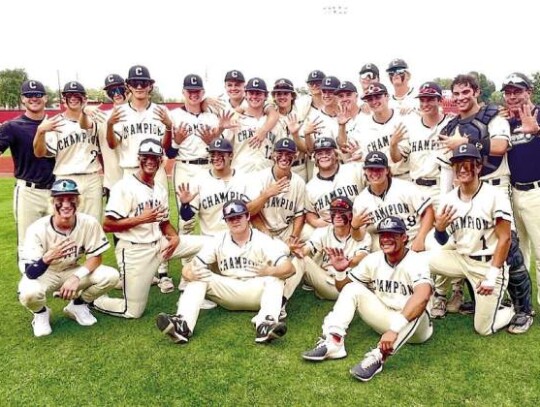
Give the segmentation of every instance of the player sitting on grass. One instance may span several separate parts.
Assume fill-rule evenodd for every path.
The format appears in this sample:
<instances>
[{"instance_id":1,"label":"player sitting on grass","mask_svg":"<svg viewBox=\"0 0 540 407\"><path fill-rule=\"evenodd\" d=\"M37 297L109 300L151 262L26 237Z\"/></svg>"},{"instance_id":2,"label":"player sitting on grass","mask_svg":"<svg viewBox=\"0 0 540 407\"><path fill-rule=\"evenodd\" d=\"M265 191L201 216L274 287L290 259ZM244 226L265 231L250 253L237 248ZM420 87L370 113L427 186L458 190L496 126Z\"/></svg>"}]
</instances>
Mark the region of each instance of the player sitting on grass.
<instances>
[{"instance_id":1,"label":"player sitting on grass","mask_svg":"<svg viewBox=\"0 0 540 407\"><path fill-rule=\"evenodd\" d=\"M351 270L342 249L332 249L328 251L336 271L336 286L340 293L332 311L326 317L323 324L323 336L312 350L303 353L302 358L312 361L344 358L347 354L344 344L344 337L356 310L366 324L382 335L376 348L366 354L364 359L349 371L358 380L369 381L373 376L381 371L388 356L393 355L405 342L423 343L431 337L433 330L426 308L432 293L432 282L425 256L406 248L408 238L405 223L399 217L389 216L380 222L377 229L381 251L370 254L356 267Z\"/></svg>"}]
</instances>

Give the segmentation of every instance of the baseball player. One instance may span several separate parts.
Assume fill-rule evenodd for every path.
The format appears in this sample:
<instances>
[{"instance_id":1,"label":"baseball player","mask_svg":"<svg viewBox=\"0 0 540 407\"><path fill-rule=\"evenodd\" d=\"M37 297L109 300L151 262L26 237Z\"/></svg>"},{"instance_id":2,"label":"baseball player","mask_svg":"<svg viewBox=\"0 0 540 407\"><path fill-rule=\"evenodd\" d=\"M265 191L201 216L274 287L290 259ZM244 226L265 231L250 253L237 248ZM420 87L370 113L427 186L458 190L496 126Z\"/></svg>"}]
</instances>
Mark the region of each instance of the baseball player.
<instances>
[{"instance_id":1,"label":"baseball player","mask_svg":"<svg viewBox=\"0 0 540 407\"><path fill-rule=\"evenodd\" d=\"M357 125L363 116L362 114L361 108L358 104L358 91L356 87L352 82L344 81L335 92L339 102L339 112L337 116L338 128L337 144L339 145L342 152L347 152L357 146L349 145L350 137L348 136L354 133Z\"/></svg>"},{"instance_id":2,"label":"baseball player","mask_svg":"<svg viewBox=\"0 0 540 407\"><path fill-rule=\"evenodd\" d=\"M322 71L318 70L312 70L308 75L306 82L309 92L309 96L302 98L301 103L310 106L310 110L319 110L323 107L322 98L322 93L321 88L322 82L326 75Z\"/></svg>"},{"instance_id":3,"label":"baseball player","mask_svg":"<svg viewBox=\"0 0 540 407\"><path fill-rule=\"evenodd\" d=\"M359 80L362 92L362 96L372 83L377 83L381 82L379 70L376 64L368 63L363 65L359 73ZM364 102L361 106L362 113L368 114L371 112L368 104Z\"/></svg>"},{"instance_id":4,"label":"baseball player","mask_svg":"<svg viewBox=\"0 0 540 407\"><path fill-rule=\"evenodd\" d=\"M325 227L315 229L306 243L293 245L294 253L297 257L292 260L296 270L295 276L287 280L284 297L289 299L303 277L308 285L313 288L316 296L321 299L336 300L339 293L335 285L335 269L331 261L336 258L328 255L328 251L334 249L341 249L346 257L350 262L350 266L355 267L369 253L371 245L371 235L366 234L364 240L360 242L353 239L351 235L351 225L353 205L352 201L346 197L338 196L331 201L330 210L331 224Z\"/></svg>"},{"instance_id":5,"label":"baseball player","mask_svg":"<svg viewBox=\"0 0 540 407\"><path fill-rule=\"evenodd\" d=\"M64 308L64 313L82 326L91 326L98 321L89 311L88 304L114 287L120 277L114 268L102 265L102 255L109 247L109 243L99 222L93 217L77 211L80 194L76 183L69 179L57 179L53 185L51 191L54 214L37 220L28 228L23 251L23 260L25 264L25 272L19 283L18 290L20 303L34 313L32 324L35 337L50 335L52 331L50 324L50 310L46 305L46 296L58 290L60 297L71 302ZM80 261L85 256L84 264Z\"/></svg>"},{"instance_id":6,"label":"baseball player","mask_svg":"<svg viewBox=\"0 0 540 407\"><path fill-rule=\"evenodd\" d=\"M209 159L211 163L211 169L203 172L191 181L180 184L177 193L178 198L181 203L180 208L180 215L185 222L191 221L198 214L201 234L209 237L227 230L227 226L222 216L222 208L224 203L233 199L248 201L247 192L247 180L230 167L233 156L233 148L230 142L225 139L219 138L212 141L208 147Z\"/></svg>"},{"instance_id":7,"label":"baseball player","mask_svg":"<svg viewBox=\"0 0 540 407\"><path fill-rule=\"evenodd\" d=\"M474 318L474 329L481 335L489 335L505 327L512 321L514 314L512 307L500 306L508 283L508 268L505 263L511 243L511 227L512 213L509 197L497 188L479 180L481 170L481 156L477 148L471 144L463 144L456 148L451 159L459 186L443 197L436 215L435 230L435 237L440 244L446 244L450 238L456 249L433 251L430 257L430 268L433 273L455 278L466 278L475 289L476 310Z\"/></svg>"},{"instance_id":8,"label":"baseball player","mask_svg":"<svg viewBox=\"0 0 540 407\"><path fill-rule=\"evenodd\" d=\"M163 150L159 141L154 138L142 140L139 146L139 171L131 176L126 176L113 187L105 212L104 228L106 232L113 232L119 240L115 250L117 260L123 279L123 298L100 297L93 303L96 309L109 314L126 318L139 318L145 310L152 281L160 263L174 257L191 257L201 249L204 239L199 236L182 236L181 240L169 221L168 191L156 180L156 175L162 163Z\"/></svg>"},{"instance_id":9,"label":"baseball player","mask_svg":"<svg viewBox=\"0 0 540 407\"><path fill-rule=\"evenodd\" d=\"M101 155L97 129L95 124L88 130L83 130L79 124L79 119L86 101L86 91L83 85L75 80L66 83L62 91L63 101L66 107L66 111L60 115L59 129L45 133L38 131L34 140L34 154L39 157L52 156L56 158L54 173L57 178L61 177L71 179L77 183L81 195L80 198L79 211L93 216L101 223L102 215L102 196L103 188L102 179L99 173L102 167L98 157Z\"/></svg>"},{"instance_id":10,"label":"baseball player","mask_svg":"<svg viewBox=\"0 0 540 407\"><path fill-rule=\"evenodd\" d=\"M404 343L423 343L431 337L433 330L426 308L432 293L432 283L428 266L424 256L407 249L407 229L402 219L394 216L389 216L379 223L377 229L379 244L382 250L368 255L355 267L351 269L350 260L346 258L342 250L334 249L329 252L336 271L336 286L341 291L332 311L325 318L322 329L324 334L312 350L303 353L302 358L311 361L345 358L347 354L344 343L344 338L356 311L366 324L382 335L376 348L366 354L363 360L350 370L351 375L361 381L368 381L383 369L384 364L390 355L394 355Z\"/></svg>"},{"instance_id":11,"label":"baseball player","mask_svg":"<svg viewBox=\"0 0 540 407\"><path fill-rule=\"evenodd\" d=\"M45 108L48 99L44 85L40 82L35 80L26 80L21 87L21 101L25 109L24 113L19 117L0 125L0 155L10 148L14 166L14 175L16 179L13 195L13 211L16 223L17 237L17 256L21 273L25 267L20 261L27 228L32 223L50 212L50 190L55 178L53 172L55 162L54 158L48 157L39 158L34 155L33 145L34 137L40 125L45 132L59 127L59 119L46 119Z\"/></svg>"},{"instance_id":12,"label":"baseball player","mask_svg":"<svg viewBox=\"0 0 540 407\"><path fill-rule=\"evenodd\" d=\"M391 159L390 167L394 176L403 179L409 179L409 169L407 159L407 150L403 147L408 134L407 129L403 122L403 117L389 106L389 98L387 89L382 83L373 83L364 93L362 100L366 101L370 108L371 112L370 116L361 116L356 125L354 130L347 135L355 144L359 145L362 156L372 151L381 151Z\"/></svg>"},{"instance_id":13,"label":"baseball player","mask_svg":"<svg viewBox=\"0 0 540 407\"><path fill-rule=\"evenodd\" d=\"M176 343L186 343L193 334L198 317L201 304L205 296L225 308L231 310L245 310L258 311L255 321L257 343L269 342L283 336L287 330L285 323L278 321L282 302L284 280L294 273L294 268L288 258L288 251L285 245L278 243L270 237L249 226L249 214L246 204L240 200L230 200L223 205L223 216L230 230L218 235L197 254L192 263L183 269L183 275L189 282L179 301L176 315L160 313L157 318L157 326L160 331L167 335ZM214 266L219 273L213 272Z\"/></svg>"},{"instance_id":14,"label":"baseball player","mask_svg":"<svg viewBox=\"0 0 540 407\"><path fill-rule=\"evenodd\" d=\"M409 239L410 248L415 251L424 251L426 244L426 237L433 227L434 214L429 197L422 196L420 192L412 183L395 178L391 176L388 160L385 154L374 150L367 155L364 164L364 169L368 185L354 200L354 215L351 225L353 231L352 234L355 239L362 240L365 233L370 233L374 244L372 251L378 250L377 241L374 237L378 223L388 216L397 216L405 222Z\"/></svg>"},{"instance_id":15,"label":"baseball player","mask_svg":"<svg viewBox=\"0 0 540 407\"><path fill-rule=\"evenodd\" d=\"M306 215L306 223L315 228L324 227L328 226L331 222L330 211L330 204L333 198L340 196L345 196L352 200L361 192L365 184L363 169L361 163L355 163L339 164L336 141L332 138L322 137L315 141L314 148L314 154L315 162L318 168L318 172L306 185L306 201L305 205Z\"/></svg>"},{"instance_id":16,"label":"baseball player","mask_svg":"<svg viewBox=\"0 0 540 407\"><path fill-rule=\"evenodd\" d=\"M416 111L417 107L417 103L415 99L415 89L409 84L411 76L408 65L403 59L393 59L389 64L386 72L387 72L394 91L390 99L390 103L391 107L396 109L402 116Z\"/></svg>"},{"instance_id":17,"label":"baseball player","mask_svg":"<svg viewBox=\"0 0 540 407\"><path fill-rule=\"evenodd\" d=\"M295 142L288 138L282 138L275 143L272 156L274 163L273 167L254 173L254 181L250 183L247 194L250 201L249 209L252 217L257 217L256 227L262 231L285 242L293 241L301 238L304 222L305 183L301 177L292 171L292 164L297 156L297 148Z\"/></svg>"}]
</instances>

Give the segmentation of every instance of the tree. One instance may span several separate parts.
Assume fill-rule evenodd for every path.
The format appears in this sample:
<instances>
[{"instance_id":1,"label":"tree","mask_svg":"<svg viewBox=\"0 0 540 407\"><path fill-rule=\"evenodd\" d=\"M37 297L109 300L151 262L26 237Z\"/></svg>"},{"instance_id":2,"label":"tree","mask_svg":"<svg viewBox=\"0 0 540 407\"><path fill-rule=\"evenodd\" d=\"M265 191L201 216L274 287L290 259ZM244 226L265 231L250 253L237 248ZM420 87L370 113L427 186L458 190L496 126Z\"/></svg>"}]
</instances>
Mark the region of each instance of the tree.
<instances>
[{"instance_id":1,"label":"tree","mask_svg":"<svg viewBox=\"0 0 540 407\"><path fill-rule=\"evenodd\" d=\"M105 91L101 89L92 88L88 88L87 90L86 88L87 96L88 101L92 101L104 103L109 102L109 100L107 96Z\"/></svg>"},{"instance_id":2,"label":"tree","mask_svg":"<svg viewBox=\"0 0 540 407\"><path fill-rule=\"evenodd\" d=\"M158 87L154 85L153 90L151 96L151 101L154 103L163 103L165 99L164 98L162 94L160 92Z\"/></svg>"},{"instance_id":3,"label":"tree","mask_svg":"<svg viewBox=\"0 0 540 407\"><path fill-rule=\"evenodd\" d=\"M489 103L494 104L501 106L504 105L504 101L503 94L501 91L496 91L492 93L489 100Z\"/></svg>"},{"instance_id":4,"label":"tree","mask_svg":"<svg viewBox=\"0 0 540 407\"><path fill-rule=\"evenodd\" d=\"M540 72L534 72L532 76L533 85L533 89L531 97L532 102L535 104L540 104Z\"/></svg>"},{"instance_id":5,"label":"tree","mask_svg":"<svg viewBox=\"0 0 540 407\"><path fill-rule=\"evenodd\" d=\"M47 93L48 99L46 106L47 108L51 108L58 104L59 102L59 96L57 91L50 88L46 86L45 88Z\"/></svg>"},{"instance_id":6,"label":"tree","mask_svg":"<svg viewBox=\"0 0 540 407\"><path fill-rule=\"evenodd\" d=\"M480 98L479 96L480 101L485 103L489 103L491 95L496 89L495 84L484 75L484 74L473 71L468 74L475 76L479 82L480 90Z\"/></svg>"},{"instance_id":7,"label":"tree","mask_svg":"<svg viewBox=\"0 0 540 407\"><path fill-rule=\"evenodd\" d=\"M442 89L451 90L451 84L453 80L452 78L438 78L438 77L434 79L433 82L437 83Z\"/></svg>"},{"instance_id":8,"label":"tree","mask_svg":"<svg viewBox=\"0 0 540 407\"><path fill-rule=\"evenodd\" d=\"M20 89L23 82L28 79L28 75L24 69L19 68L17 69L7 69L0 71L0 106L5 106L9 108L20 108L21 101L20 98Z\"/></svg>"}]
</instances>

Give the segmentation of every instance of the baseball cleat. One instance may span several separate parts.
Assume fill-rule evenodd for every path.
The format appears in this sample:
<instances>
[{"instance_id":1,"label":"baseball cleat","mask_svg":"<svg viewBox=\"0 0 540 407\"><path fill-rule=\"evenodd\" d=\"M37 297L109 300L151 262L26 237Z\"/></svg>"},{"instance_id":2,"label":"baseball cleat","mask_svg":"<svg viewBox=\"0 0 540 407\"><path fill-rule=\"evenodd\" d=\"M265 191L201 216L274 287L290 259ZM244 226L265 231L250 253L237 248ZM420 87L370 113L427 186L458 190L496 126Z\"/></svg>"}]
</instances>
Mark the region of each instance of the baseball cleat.
<instances>
[{"instance_id":1,"label":"baseball cleat","mask_svg":"<svg viewBox=\"0 0 540 407\"><path fill-rule=\"evenodd\" d=\"M340 359L346 357L347 353L345 349L343 338L337 339L339 337L336 335L329 335L329 338L324 337L320 337L316 345L312 350L308 351L302 353L302 357L306 360L313 361L322 361L328 359Z\"/></svg>"},{"instance_id":2,"label":"baseball cleat","mask_svg":"<svg viewBox=\"0 0 540 407\"><path fill-rule=\"evenodd\" d=\"M287 325L283 322L275 322L274 318L270 316L267 316L265 321L260 324L256 329L257 335L255 341L257 343L268 343L275 339L279 339L285 335L287 331Z\"/></svg>"},{"instance_id":3,"label":"baseball cleat","mask_svg":"<svg viewBox=\"0 0 540 407\"><path fill-rule=\"evenodd\" d=\"M77 323L82 326L89 326L93 325L97 323L97 319L92 315L89 309L87 304L82 304L76 305L72 300L62 311L70 318L76 320Z\"/></svg>"},{"instance_id":4,"label":"baseball cleat","mask_svg":"<svg viewBox=\"0 0 540 407\"><path fill-rule=\"evenodd\" d=\"M447 312L450 313L458 313L460 308L463 303L463 291L461 290L454 290L450 299L447 303Z\"/></svg>"},{"instance_id":5,"label":"baseball cleat","mask_svg":"<svg viewBox=\"0 0 540 407\"><path fill-rule=\"evenodd\" d=\"M38 313L34 313L34 317L32 323L33 330L34 336L38 337L50 335L52 333L52 329L50 325L50 309L47 307L45 307L45 311Z\"/></svg>"},{"instance_id":6,"label":"baseball cleat","mask_svg":"<svg viewBox=\"0 0 540 407\"><path fill-rule=\"evenodd\" d=\"M514 334L522 334L527 332L532 325L534 320L532 315L521 312L516 314L515 314L510 323L507 329L508 332Z\"/></svg>"},{"instance_id":7,"label":"baseball cleat","mask_svg":"<svg viewBox=\"0 0 540 407\"><path fill-rule=\"evenodd\" d=\"M174 343L187 343L192 333L189 328L186 322L181 315L169 315L164 313L160 313L156 319L156 324L159 330L163 333L169 336Z\"/></svg>"},{"instance_id":8,"label":"baseball cleat","mask_svg":"<svg viewBox=\"0 0 540 407\"><path fill-rule=\"evenodd\" d=\"M367 353L366 352L364 359L358 364L350 369L350 372L352 376L361 381L366 382L370 380L378 373L382 371L383 367L383 356L380 350L377 348Z\"/></svg>"},{"instance_id":9,"label":"baseball cleat","mask_svg":"<svg viewBox=\"0 0 540 407\"><path fill-rule=\"evenodd\" d=\"M161 293L165 294L173 292L175 288L173 281L170 277L165 276L160 278L159 283L157 284L160 289Z\"/></svg>"},{"instance_id":10,"label":"baseball cleat","mask_svg":"<svg viewBox=\"0 0 540 407\"><path fill-rule=\"evenodd\" d=\"M434 298L433 306L431 310L431 317L436 319L443 318L446 316L447 308L447 301L446 297L437 295L435 295Z\"/></svg>"},{"instance_id":11,"label":"baseball cleat","mask_svg":"<svg viewBox=\"0 0 540 407\"><path fill-rule=\"evenodd\" d=\"M214 302L210 300L206 299L205 298L201 304L200 309L209 310L209 309L213 309L217 307L217 304Z\"/></svg>"},{"instance_id":12,"label":"baseball cleat","mask_svg":"<svg viewBox=\"0 0 540 407\"><path fill-rule=\"evenodd\" d=\"M472 301L465 301L461 306L459 310L459 313L463 315L473 315L475 312L475 303Z\"/></svg>"}]
</instances>

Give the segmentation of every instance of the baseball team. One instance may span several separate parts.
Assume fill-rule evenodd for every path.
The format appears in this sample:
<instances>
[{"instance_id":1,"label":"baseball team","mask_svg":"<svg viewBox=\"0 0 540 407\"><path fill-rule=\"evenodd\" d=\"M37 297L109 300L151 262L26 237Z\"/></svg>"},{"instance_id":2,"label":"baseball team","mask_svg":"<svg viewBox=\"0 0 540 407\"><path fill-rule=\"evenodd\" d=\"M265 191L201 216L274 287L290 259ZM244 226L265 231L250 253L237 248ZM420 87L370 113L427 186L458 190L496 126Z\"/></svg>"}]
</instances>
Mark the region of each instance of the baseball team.
<instances>
[{"instance_id":1,"label":"baseball team","mask_svg":"<svg viewBox=\"0 0 540 407\"><path fill-rule=\"evenodd\" d=\"M314 347L302 353L303 360L316 361L344 358L347 329L356 314L381 337L378 342L349 373L359 381L369 381L405 343L423 343L433 335L432 319L451 313L474 314L474 330L481 335L490 335L502 329L514 334L526 333L533 323L532 285L528 265L536 258L536 272L540 274L540 166L534 164L540 152L540 108L531 102L532 81L520 72L510 74L502 85L504 107L479 102L480 87L475 75L457 75L449 88L458 113L446 114L442 107L443 91L435 81L412 87L410 69L403 59L392 59L386 70L391 90L380 82L380 71L373 63L364 64L359 73L359 86L314 69L306 79L309 95L299 96L289 78L277 79L270 91L262 78L245 79L241 71L231 70L224 75L225 93L218 97L206 97L202 78L194 73L184 77L181 106L172 110L151 101L154 80L144 65L131 66L126 79L116 74L106 76L104 89L113 103L111 111L88 105L85 87L77 81L66 82L62 92L63 113L49 118L45 109L47 95L43 83L27 79L20 88L25 114L0 126L0 154L10 148L16 172L13 205L18 238L19 300L33 315L32 326L35 337L52 334L47 296L56 296L68 302L63 312L83 327L97 323L94 311L129 319L143 316L153 284L164 294L176 291L167 263L172 258L183 259L176 312L157 314L156 327L175 343L186 343L192 339L201 309L222 308L257 312L252 319L256 343L268 343L287 334L287 306L298 286L336 304L322 322L322 332ZM111 247L105 233L113 233L116 266L103 265L102 255ZM178 225L170 222L169 187L175 191ZM174 160L171 181L165 173L165 160ZM117 288L122 295L108 295Z\"/></svg>"}]
</instances>

